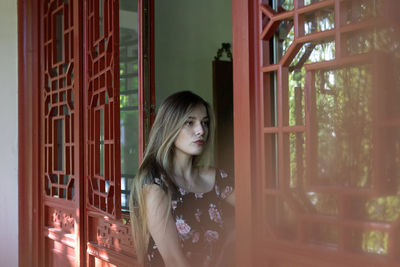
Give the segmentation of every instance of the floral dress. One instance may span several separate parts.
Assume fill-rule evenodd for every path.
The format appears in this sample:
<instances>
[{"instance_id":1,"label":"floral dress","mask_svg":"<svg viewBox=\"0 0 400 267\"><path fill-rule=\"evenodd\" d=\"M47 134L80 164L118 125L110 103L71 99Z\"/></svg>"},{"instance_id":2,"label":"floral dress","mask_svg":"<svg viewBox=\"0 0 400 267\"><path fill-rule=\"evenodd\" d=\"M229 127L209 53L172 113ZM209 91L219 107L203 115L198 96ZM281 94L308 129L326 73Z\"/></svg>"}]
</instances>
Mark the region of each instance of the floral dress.
<instances>
[{"instance_id":1,"label":"floral dress","mask_svg":"<svg viewBox=\"0 0 400 267\"><path fill-rule=\"evenodd\" d=\"M172 199L172 215L175 221L182 249L192 266L214 266L218 257L226 235L226 225L232 224L233 216L233 208L224 199L228 197L233 191L233 179L223 171L216 169L215 185L212 190L208 192L199 194L186 191L179 187ZM164 266L162 258L153 239L150 237L147 259L147 266ZM165 189L164 185L161 179L155 179L155 183Z\"/></svg>"}]
</instances>

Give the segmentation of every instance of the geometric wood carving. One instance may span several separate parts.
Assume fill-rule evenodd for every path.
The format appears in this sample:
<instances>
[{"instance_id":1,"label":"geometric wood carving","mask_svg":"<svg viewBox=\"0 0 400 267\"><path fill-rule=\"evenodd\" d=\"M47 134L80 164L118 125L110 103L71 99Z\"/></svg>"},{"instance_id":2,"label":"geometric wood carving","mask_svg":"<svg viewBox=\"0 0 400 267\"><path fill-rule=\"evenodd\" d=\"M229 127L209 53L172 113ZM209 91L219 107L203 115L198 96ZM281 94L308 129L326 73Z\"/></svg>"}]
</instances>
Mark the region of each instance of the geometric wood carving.
<instances>
[{"instance_id":1,"label":"geometric wood carving","mask_svg":"<svg viewBox=\"0 0 400 267\"><path fill-rule=\"evenodd\" d=\"M85 99L85 118L86 158L87 196L89 207L99 211L113 218L118 218L121 212L120 195L120 129L119 110L120 106L119 93L119 20L118 1L114 0L88 0L87 4L86 25L86 45L87 73Z\"/></svg>"},{"instance_id":2,"label":"geometric wood carving","mask_svg":"<svg viewBox=\"0 0 400 267\"><path fill-rule=\"evenodd\" d=\"M261 86L258 97L260 106L259 137L260 161L262 208L264 212L260 221L270 245L285 244L286 248L314 255L325 251L339 261L350 257L360 264L368 255L388 264L399 264L400 237L400 168L395 167L400 161L400 111L391 99L400 96L394 65L399 59L400 42L394 28L382 20L383 4L379 1L342 1L338 0L312 1L279 1L278 6L269 6L260 0L259 13L262 27L259 33L261 70ZM285 258L277 259L271 254L270 263L293 264ZM384 113L388 105L393 112Z\"/></svg>"},{"instance_id":3,"label":"geometric wood carving","mask_svg":"<svg viewBox=\"0 0 400 267\"><path fill-rule=\"evenodd\" d=\"M72 4L65 1L53 0L48 0L43 3L44 10L43 19L44 38L42 48L44 61L42 98L41 105L42 114L43 144L42 142L44 156L43 160L44 176L44 191L47 196L70 200L74 199L74 185L75 175L73 166L75 142L73 134L74 130L74 97L75 91L74 84L73 35Z\"/></svg>"}]
</instances>

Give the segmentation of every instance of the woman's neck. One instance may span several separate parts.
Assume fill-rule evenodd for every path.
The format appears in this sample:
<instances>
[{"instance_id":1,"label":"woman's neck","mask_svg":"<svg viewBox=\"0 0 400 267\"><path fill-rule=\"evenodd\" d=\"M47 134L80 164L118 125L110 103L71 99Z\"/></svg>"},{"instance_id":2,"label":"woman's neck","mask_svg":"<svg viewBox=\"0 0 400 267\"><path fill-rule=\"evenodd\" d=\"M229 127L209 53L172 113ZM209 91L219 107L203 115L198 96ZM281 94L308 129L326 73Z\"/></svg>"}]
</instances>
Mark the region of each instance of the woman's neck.
<instances>
[{"instance_id":1,"label":"woman's neck","mask_svg":"<svg viewBox=\"0 0 400 267\"><path fill-rule=\"evenodd\" d=\"M176 182L180 183L184 183L184 185L191 185L193 182L193 161L193 157L183 153L180 151L175 151L173 163L173 174L176 181Z\"/></svg>"}]
</instances>

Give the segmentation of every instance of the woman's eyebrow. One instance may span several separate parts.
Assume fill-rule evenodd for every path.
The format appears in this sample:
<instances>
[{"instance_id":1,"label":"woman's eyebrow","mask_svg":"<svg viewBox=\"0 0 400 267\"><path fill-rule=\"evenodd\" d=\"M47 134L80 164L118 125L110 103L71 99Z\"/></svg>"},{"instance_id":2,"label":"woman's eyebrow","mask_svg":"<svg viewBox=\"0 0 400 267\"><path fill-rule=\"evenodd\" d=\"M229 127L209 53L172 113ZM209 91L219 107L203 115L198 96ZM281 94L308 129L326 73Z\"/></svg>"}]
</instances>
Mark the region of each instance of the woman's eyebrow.
<instances>
[{"instance_id":1,"label":"woman's eyebrow","mask_svg":"<svg viewBox=\"0 0 400 267\"><path fill-rule=\"evenodd\" d=\"M196 116L188 116L188 119L196 119ZM209 119L209 116L206 116L201 119Z\"/></svg>"}]
</instances>

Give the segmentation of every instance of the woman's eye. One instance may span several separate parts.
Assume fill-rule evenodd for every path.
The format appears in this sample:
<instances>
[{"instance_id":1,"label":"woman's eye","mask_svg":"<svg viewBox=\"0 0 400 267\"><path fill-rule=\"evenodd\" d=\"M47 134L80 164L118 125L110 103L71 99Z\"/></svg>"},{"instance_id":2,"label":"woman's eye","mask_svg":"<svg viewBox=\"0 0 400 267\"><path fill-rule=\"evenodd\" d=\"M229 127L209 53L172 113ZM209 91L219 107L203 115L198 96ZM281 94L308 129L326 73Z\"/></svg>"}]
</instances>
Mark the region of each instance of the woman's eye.
<instances>
[{"instance_id":1,"label":"woman's eye","mask_svg":"<svg viewBox=\"0 0 400 267\"><path fill-rule=\"evenodd\" d=\"M193 125L193 121L186 121L185 124L187 126L192 126Z\"/></svg>"},{"instance_id":2,"label":"woman's eye","mask_svg":"<svg viewBox=\"0 0 400 267\"><path fill-rule=\"evenodd\" d=\"M210 126L209 125L209 121L202 121L202 125L206 127Z\"/></svg>"}]
</instances>

